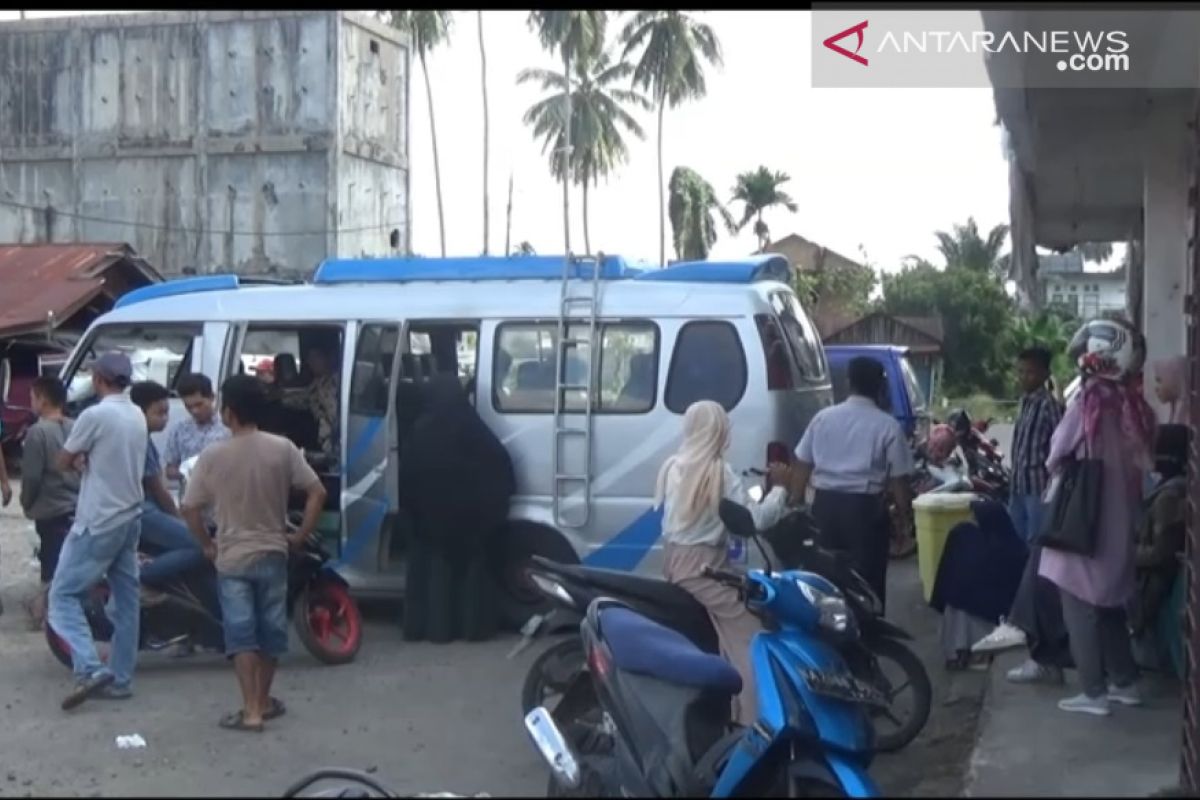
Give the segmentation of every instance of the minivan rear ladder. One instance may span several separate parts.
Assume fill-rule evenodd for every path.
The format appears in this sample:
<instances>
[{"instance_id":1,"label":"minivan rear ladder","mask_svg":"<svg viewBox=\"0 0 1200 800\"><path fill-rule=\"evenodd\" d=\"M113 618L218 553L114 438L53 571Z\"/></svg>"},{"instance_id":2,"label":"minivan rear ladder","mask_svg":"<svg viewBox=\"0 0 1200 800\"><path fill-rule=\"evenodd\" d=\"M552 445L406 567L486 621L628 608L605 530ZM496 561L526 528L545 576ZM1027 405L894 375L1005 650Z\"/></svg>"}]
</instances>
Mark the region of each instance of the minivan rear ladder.
<instances>
[{"instance_id":1,"label":"minivan rear ladder","mask_svg":"<svg viewBox=\"0 0 1200 800\"><path fill-rule=\"evenodd\" d=\"M591 472L592 414L597 401L595 393L596 373L594 367L597 348L596 340L604 256L601 252L595 257L578 257L568 254L564 260L560 297L560 310L557 339L553 428L553 513L556 526L567 528L585 527L590 520L591 502ZM563 513L563 499L572 494L571 487L580 487L582 491L582 513L569 517ZM587 355L582 364L586 377L583 384L572 383L577 377L568 375L569 358L572 353L578 358L585 347ZM567 392L584 392L584 406L581 415L577 412L568 417L566 407ZM575 458L568 459L563 449L571 439L580 441ZM585 326L586 333L581 338L579 329ZM592 275L585 275L589 266Z\"/></svg>"}]
</instances>

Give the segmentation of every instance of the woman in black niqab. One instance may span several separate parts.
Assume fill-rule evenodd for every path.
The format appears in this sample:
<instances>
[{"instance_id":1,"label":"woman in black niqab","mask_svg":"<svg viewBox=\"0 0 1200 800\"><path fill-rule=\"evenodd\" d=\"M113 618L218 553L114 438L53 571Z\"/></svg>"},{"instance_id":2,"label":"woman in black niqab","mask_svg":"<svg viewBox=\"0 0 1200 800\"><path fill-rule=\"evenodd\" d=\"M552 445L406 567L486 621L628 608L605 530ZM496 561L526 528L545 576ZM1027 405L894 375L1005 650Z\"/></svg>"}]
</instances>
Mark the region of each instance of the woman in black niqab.
<instances>
[{"instance_id":1,"label":"woman in black niqab","mask_svg":"<svg viewBox=\"0 0 1200 800\"><path fill-rule=\"evenodd\" d=\"M405 618L406 637L442 642L462 638L477 640L489 638L495 629L494 606L491 597L494 581L487 560L490 540L500 533L507 519L509 504L516 487L512 460L501 442L478 416L457 376L437 375L424 386L423 409L400 447L400 502L411 514L414 528L410 547Z\"/></svg>"}]
</instances>

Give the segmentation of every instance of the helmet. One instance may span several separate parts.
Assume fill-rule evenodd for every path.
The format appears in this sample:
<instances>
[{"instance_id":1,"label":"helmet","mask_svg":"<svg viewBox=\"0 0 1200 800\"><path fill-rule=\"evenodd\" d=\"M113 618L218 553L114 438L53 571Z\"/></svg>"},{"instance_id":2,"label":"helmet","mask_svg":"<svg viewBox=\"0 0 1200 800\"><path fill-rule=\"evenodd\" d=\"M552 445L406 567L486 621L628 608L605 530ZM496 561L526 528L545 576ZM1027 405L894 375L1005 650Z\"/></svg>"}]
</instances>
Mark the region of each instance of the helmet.
<instances>
[{"instance_id":1,"label":"helmet","mask_svg":"<svg viewBox=\"0 0 1200 800\"><path fill-rule=\"evenodd\" d=\"M1068 353L1085 377L1096 377L1114 381L1123 381L1140 372L1144 364L1146 352L1144 337L1126 319L1100 318L1088 321L1076 332L1068 347Z\"/></svg>"},{"instance_id":2,"label":"helmet","mask_svg":"<svg viewBox=\"0 0 1200 800\"><path fill-rule=\"evenodd\" d=\"M957 436L953 428L946 424L940 424L933 427L929 433L926 448L926 452L930 461L936 464L941 464L949 458L957 444Z\"/></svg>"},{"instance_id":3,"label":"helmet","mask_svg":"<svg viewBox=\"0 0 1200 800\"><path fill-rule=\"evenodd\" d=\"M948 425L960 436L964 436L970 433L973 423L969 414L965 409L956 409L949 414L947 421Z\"/></svg>"}]
</instances>

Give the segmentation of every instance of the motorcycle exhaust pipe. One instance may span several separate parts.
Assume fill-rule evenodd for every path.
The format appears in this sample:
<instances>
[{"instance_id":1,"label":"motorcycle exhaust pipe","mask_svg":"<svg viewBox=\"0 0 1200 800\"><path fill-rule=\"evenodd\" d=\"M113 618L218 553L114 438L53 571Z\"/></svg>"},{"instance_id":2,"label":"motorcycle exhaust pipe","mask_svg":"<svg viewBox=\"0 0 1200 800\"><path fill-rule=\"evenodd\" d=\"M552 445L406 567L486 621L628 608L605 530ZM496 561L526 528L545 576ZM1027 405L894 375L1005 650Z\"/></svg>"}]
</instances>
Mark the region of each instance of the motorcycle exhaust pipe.
<instances>
[{"instance_id":1,"label":"motorcycle exhaust pipe","mask_svg":"<svg viewBox=\"0 0 1200 800\"><path fill-rule=\"evenodd\" d=\"M550 712L543 707L537 707L525 716L524 723L539 752L559 782L572 789L578 789L582 781L579 759L574 750L557 726Z\"/></svg>"}]
</instances>

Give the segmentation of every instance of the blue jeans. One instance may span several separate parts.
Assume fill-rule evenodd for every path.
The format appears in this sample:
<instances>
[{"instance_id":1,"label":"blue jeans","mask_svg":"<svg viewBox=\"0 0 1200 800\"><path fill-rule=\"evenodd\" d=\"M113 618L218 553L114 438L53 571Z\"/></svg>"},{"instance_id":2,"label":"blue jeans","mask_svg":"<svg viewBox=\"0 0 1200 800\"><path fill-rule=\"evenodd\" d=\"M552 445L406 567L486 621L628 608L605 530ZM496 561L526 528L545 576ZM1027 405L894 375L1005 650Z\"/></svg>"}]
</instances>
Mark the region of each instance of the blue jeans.
<instances>
[{"instance_id":1,"label":"blue jeans","mask_svg":"<svg viewBox=\"0 0 1200 800\"><path fill-rule=\"evenodd\" d=\"M266 657L277 659L287 651L288 643L287 596L288 580L288 556L281 553L268 553L259 557L247 567L235 573L220 572L218 578L225 642L225 654L230 657L245 652L257 652Z\"/></svg>"},{"instance_id":2,"label":"blue jeans","mask_svg":"<svg viewBox=\"0 0 1200 800\"><path fill-rule=\"evenodd\" d=\"M182 520L161 510L156 506L145 506L141 518L141 541L160 550L142 570L140 579L148 584L160 586L168 582L172 577L204 564L206 560L203 551Z\"/></svg>"},{"instance_id":3,"label":"blue jeans","mask_svg":"<svg viewBox=\"0 0 1200 800\"><path fill-rule=\"evenodd\" d=\"M1040 495L1014 495L1010 498L1009 511L1014 526L1018 535L1027 543L1032 543L1041 530L1043 505Z\"/></svg>"},{"instance_id":4,"label":"blue jeans","mask_svg":"<svg viewBox=\"0 0 1200 800\"><path fill-rule=\"evenodd\" d=\"M64 542L49 593L48 621L52 628L70 647L76 681L81 681L103 672L111 672L117 686L130 687L136 662L139 641L140 593L138 578L137 546L140 532L140 520L136 519L108 531L71 533ZM83 607L89 593L106 575L111 592L113 613L110 619L114 627L110 661L107 669L100 661Z\"/></svg>"}]
</instances>

